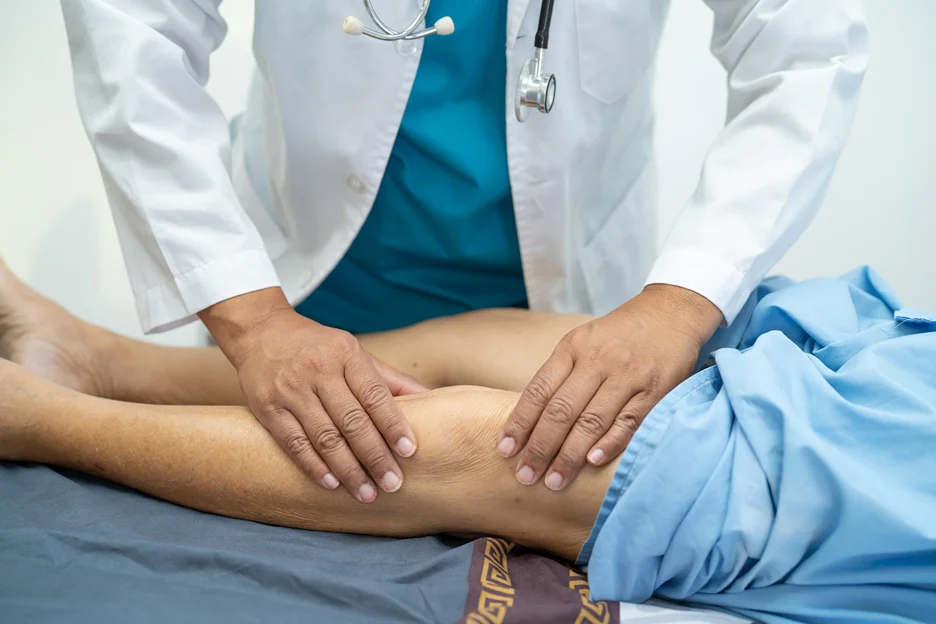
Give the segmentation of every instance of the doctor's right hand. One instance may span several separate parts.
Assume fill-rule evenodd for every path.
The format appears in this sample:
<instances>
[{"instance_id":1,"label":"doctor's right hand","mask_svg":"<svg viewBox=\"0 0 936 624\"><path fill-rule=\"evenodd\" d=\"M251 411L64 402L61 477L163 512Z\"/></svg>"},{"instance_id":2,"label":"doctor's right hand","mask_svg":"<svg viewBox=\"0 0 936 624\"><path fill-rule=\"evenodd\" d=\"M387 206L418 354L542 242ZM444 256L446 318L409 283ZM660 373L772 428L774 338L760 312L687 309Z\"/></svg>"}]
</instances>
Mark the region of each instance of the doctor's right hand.
<instances>
[{"instance_id":1,"label":"doctor's right hand","mask_svg":"<svg viewBox=\"0 0 936 624\"><path fill-rule=\"evenodd\" d=\"M325 489L335 489L342 483L356 500L366 504L377 498L377 486L388 493L400 489L404 476L390 449L407 458L416 451L416 437L392 396L426 391L420 384L369 355L351 334L315 323L293 311L280 288L271 288L236 297L207 308L198 314L237 371L239 382L251 410L295 463Z\"/></svg>"}]
</instances>

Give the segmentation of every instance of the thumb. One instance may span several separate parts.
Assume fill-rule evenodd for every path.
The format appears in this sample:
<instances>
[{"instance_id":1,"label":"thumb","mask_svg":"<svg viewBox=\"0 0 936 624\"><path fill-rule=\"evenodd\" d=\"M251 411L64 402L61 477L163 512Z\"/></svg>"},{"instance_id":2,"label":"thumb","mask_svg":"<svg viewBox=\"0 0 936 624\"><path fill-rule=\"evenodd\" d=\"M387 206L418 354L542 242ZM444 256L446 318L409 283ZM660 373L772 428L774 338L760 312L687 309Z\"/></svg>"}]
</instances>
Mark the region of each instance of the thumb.
<instances>
[{"instance_id":1,"label":"thumb","mask_svg":"<svg viewBox=\"0 0 936 624\"><path fill-rule=\"evenodd\" d=\"M428 392L430 390L422 385L412 377L401 372L391 367L373 356L370 356L375 368L386 383L393 396L401 396L417 394Z\"/></svg>"}]
</instances>

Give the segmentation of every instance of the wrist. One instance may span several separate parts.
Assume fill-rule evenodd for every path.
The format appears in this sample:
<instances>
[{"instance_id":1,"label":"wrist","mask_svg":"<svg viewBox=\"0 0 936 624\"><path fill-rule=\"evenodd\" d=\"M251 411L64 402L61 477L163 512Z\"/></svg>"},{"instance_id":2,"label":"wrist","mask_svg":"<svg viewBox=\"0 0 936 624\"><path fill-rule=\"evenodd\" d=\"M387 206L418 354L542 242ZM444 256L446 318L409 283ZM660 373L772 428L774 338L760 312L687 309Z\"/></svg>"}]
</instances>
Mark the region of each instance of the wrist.
<instances>
[{"instance_id":1,"label":"wrist","mask_svg":"<svg viewBox=\"0 0 936 624\"><path fill-rule=\"evenodd\" d=\"M719 308L704 296L691 290L670 284L651 284L646 286L638 297L647 297L657 310L663 310L667 314L672 316L674 326L684 328L690 332L700 349L711 337L725 319Z\"/></svg>"},{"instance_id":2,"label":"wrist","mask_svg":"<svg viewBox=\"0 0 936 624\"><path fill-rule=\"evenodd\" d=\"M236 365L236 361L245 344L253 339L271 319L285 313L295 313L280 287L259 290L228 299L213 305L197 314L224 353Z\"/></svg>"}]
</instances>

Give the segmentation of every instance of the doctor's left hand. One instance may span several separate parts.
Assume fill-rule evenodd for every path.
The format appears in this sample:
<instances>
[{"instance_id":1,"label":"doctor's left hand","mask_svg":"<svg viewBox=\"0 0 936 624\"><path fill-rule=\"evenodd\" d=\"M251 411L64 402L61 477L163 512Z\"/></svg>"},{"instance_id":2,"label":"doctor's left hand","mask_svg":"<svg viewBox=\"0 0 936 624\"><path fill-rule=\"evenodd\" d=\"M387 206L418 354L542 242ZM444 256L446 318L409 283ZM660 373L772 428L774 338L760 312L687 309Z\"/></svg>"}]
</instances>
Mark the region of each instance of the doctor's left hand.
<instances>
[{"instance_id":1,"label":"doctor's left hand","mask_svg":"<svg viewBox=\"0 0 936 624\"><path fill-rule=\"evenodd\" d=\"M609 314L573 330L562 339L551 356L528 385L498 437L498 453L509 458L519 453L516 476L523 485L531 485L542 478L549 489L561 490L574 480L586 462L596 466L607 464L621 454L640 424L657 402L692 373L702 347L722 321L723 315L711 302L694 292L670 285L649 285L642 293Z\"/></svg>"}]
</instances>

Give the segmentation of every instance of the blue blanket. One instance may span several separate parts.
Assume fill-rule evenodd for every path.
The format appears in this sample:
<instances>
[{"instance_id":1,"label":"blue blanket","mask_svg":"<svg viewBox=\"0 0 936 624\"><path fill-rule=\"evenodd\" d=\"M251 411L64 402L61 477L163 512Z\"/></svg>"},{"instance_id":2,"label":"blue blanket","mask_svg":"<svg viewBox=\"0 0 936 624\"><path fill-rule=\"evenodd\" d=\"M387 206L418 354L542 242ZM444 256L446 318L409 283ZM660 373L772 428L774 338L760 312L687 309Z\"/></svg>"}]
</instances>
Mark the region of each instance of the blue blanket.
<instances>
[{"instance_id":1,"label":"blue blanket","mask_svg":"<svg viewBox=\"0 0 936 624\"><path fill-rule=\"evenodd\" d=\"M736 323L716 334L709 346L716 366L703 369L665 398L649 415L624 455L579 562L587 563L594 599L642 602L652 595L726 609L766 623L807 622L837 623L936 622L936 316L902 308L897 298L874 272L861 268L838 280L818 279L796 284L784 279L770 279L759 288Z\"/></svg>"}]
</instances>

